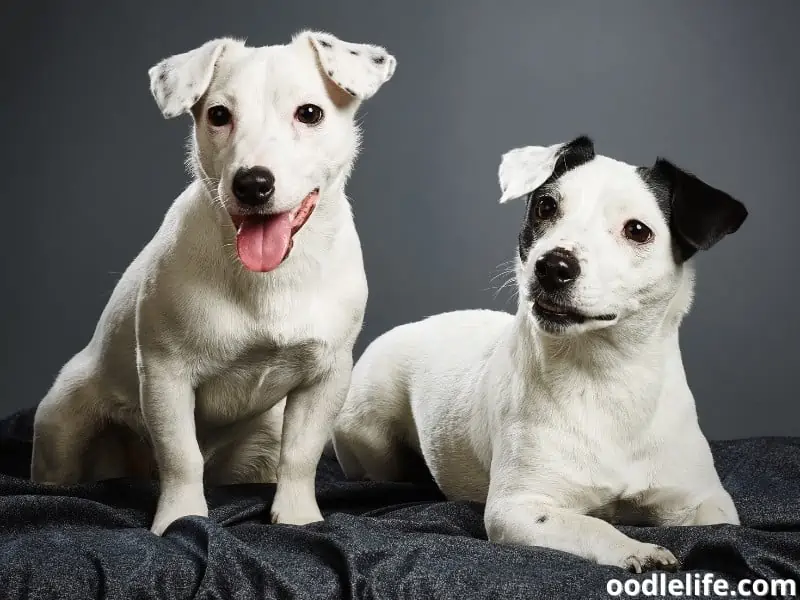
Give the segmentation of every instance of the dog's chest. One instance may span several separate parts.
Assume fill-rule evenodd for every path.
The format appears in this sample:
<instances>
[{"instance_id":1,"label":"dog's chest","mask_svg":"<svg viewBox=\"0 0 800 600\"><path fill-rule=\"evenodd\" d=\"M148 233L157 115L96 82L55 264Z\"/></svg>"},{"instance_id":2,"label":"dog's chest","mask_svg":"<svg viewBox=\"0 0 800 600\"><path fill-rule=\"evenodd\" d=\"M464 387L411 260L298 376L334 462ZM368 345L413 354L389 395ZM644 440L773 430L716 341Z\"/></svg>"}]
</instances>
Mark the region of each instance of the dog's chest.
<instances>
[{"instance_id":1,"label":"dog's chest","mask_svg":"<svg viewBox=\"0 0 800 600\"><path fill-rule=\"evenodd\" d=\"M589 512L600 511L609 515L636 513L640 511L656 479L658 444L651 434L652 418L643 399L651 392L646 382L626 387L619 385L577 380L570 383L570 391L562 390L559 399L549 397L538 404L543 408L538 415L533 429L531 442L537 447L541 467L558 476L571 495Z\"/></svg>"},{"instance_id":2,"label":"dog's chest","mask_svg":"<svg viewBox=\"0 0 800 600\"><path fill-rule=\"evenodd\" d=\"M256 414L274 405L295 388L315 378L329 366L331 360L329 338L334 336L321 320L321 315L310 306L306 297L297 297L296 302L290 303L279 297L250 307L221 298L206 302L203 316L204 326L197 322L198 338L192 341L192 352L196 359L197 414L199 419L215 424L223 424Z\"/></svg>"},{"instance_id":3,"label":"dog's chest","mask_svg":"<svg viewBox=\"0 0 800 600\"><path fill-rule=\"evenodd\" d=\"M272 341L266 341L243 349L238 356L228 356L225 367L213 376L207 377L196 389L198 419L208 424L222 425L255 415L273 406L294 389L318 375L323 368L322 349L318 343L310 341L289 346L278 346Z\"/></svg>"}]
</instances>

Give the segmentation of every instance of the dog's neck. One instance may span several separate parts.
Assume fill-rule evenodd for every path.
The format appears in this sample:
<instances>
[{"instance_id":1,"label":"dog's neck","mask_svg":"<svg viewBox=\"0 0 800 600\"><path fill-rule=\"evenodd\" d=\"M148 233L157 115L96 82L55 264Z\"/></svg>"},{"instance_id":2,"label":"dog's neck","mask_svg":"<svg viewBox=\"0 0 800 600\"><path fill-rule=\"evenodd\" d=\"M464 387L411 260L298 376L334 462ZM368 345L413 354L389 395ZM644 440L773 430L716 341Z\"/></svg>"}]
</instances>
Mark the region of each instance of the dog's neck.
<instances>
[{"instance_id":1,"label":"dog's neck","mask_svg":"<svg viewBox=\"0 0 800 600\"><path fill-rule=\"evenodd\" d=\"M608 327L573 336L553 336L535 330L527 302L519 302L512 335L519 367L526 370L532 368L544 374L573 368L600 377L605 373L619 374L621 366L664 363L666 354L677 349L678 331L683 318L691 306L694 283L694 269L688 262L680 271L674 293L669 299L643 304L636 313Z\"/></svg>"},{"instance_id":2,"label":"dog's neck","mask_svg":"<svg viewBox=\"0 0 800 600\"><path fill-rule=\"evenodd\" d=\"M507 342L517 381L524 391L519 395L526 400L519 406L524 410L577 411L578 416L613 411L617 420L626 419L626 431L644 431L656 411L671 353L679 352L677 328L663 327L663 323L642 328L639 324L620 322L607 328L573 336L549 336L536 330L524 306L516 314Z\"/></svg>"},{"instance_id":3,"label":"dog's neck","mask_svg":"<svg viewBox=\"0 0 800 600\"><path fill-rule=\"evenodd\" d=\"M535 329L526 303L520 303L515 319L511 337L512 352L518 371L540 382L551 379L561 381L566 377L585 375L595 382L607 381L612 382L625 378L627 374L660 371L667 362L670 353L678 351L678 329L689 298L681 288L666 307L662 304L641 308L635 316L626 318L609 327L573 336L556 336L545 334Z\"/></svg>"},{"instance_id":4,"label":"dog's neck","mask_svg":"<svg viewBox=\"0 0 800 600\"><path fill-rule=\"evenodd\" d=\"M517 341L517 353L521 367L527 370L532 368L538 372L547 373L572 369L600 374L618 369L620 364L641 358L644 353L650 353L659 346L661 335L654 329L649 331L626 327L624 322L605 329L572 336L568 335L556 336L543 333L535 329L526 307L521 306L516 315L514 336Z\"/></svg>"}]
</instances>

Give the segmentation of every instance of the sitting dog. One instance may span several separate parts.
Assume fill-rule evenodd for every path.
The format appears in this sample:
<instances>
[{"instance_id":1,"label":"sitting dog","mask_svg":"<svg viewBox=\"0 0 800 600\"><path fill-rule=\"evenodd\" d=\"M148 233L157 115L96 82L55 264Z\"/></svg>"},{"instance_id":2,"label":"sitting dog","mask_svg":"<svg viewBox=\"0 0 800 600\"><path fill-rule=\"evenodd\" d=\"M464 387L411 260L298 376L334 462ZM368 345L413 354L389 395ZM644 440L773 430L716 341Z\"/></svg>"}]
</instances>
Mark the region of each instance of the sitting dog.
<instances>
[{"instance_id":1,"label":"sitting dog","mask_svg":"<svg viewBox=\"0 0 800 600\"><path fill-rule=\"evenodd\" d=\"M503 201L527 197L527 209L519 237L516 270L519 299L516 315L484 310L458 311L399 326L373 341L355 366L349 395L334 427L334 448L347 476L402 480L409 461L400 458L407 449L422 455L437 484L448 498L486 502L485 524L489 540L548 547L637 572L652 568L677 569L676 557L666 549L629 538L608 523L682 525L738 523L737 510L716 474L709 446L698 426L693 397L686 381L678 341L679 324L691 305L693 283L692 256L738 229L748 213L742 204L661 158L650 168L639 168L596 154L592 142L585 136L563 145L519 148L504 155L499 172Z\"/></svg>"},{"instance_id":2,"label":"sitting dog","mask_svg":"<svg viewBox=\"0 0 800 600\"><path fill-rule=\"evenodd\" d=\"M32 469L33 480L57 484L130 474L131 439L143 441L133 451L133 461L147 471L147 454L153 458L162 487L151 531L160 535L175 520L188 515L208 515L202 483L278 482L270 516L274 522L300 524L322 520L314 493L315 469L350 382L353 345L361 327L368 292L360 244L344 188L359 148L360 132L354 119L358 106L392 77L397 61L380 46L344 42L327 33L304 31L287 44L255 48L233 39L215 39L191 51L167 58L149 70L151 92L166 119L190 111L194 124L189 161L194 180L172 205L156 235L122 275L87 346L66 364L36 412Z\"/></svg>"}]
</instances>

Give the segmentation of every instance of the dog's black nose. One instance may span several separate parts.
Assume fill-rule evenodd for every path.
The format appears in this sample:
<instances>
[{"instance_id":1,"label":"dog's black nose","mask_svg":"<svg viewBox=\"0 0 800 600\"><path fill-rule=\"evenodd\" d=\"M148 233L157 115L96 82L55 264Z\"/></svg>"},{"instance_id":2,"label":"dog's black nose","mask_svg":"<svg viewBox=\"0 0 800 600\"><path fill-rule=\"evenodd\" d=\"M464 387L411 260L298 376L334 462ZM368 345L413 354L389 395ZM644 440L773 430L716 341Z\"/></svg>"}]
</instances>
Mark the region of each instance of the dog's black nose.
<instances>
[{"instance_id":1,"label":"dog's black nose","mask_svg":"<svg viewBox=\"0 0 800 600\"><path fill-rule=\"evenodd\" d=\"M546 253L537 259L534 268L536 277L543 289L547 292L554 292L563 289L577 278L580 274L580 264L573 253L562 248L557 248Z\"/></svg>"},{"instance_id":2,"label":"dog's black nose","mask_svg":"<svg viewBox=\"0 0 800 600\"><path fill-rule=\"evenodd\" d=\"M233 178L232 187L233 193L237 200L243 204L251 206L259 206L264 204L269 201L274 192L275 177L267 168L257 166L247 169L242 168L238 169Z\"/></svg>"}]
</instances>

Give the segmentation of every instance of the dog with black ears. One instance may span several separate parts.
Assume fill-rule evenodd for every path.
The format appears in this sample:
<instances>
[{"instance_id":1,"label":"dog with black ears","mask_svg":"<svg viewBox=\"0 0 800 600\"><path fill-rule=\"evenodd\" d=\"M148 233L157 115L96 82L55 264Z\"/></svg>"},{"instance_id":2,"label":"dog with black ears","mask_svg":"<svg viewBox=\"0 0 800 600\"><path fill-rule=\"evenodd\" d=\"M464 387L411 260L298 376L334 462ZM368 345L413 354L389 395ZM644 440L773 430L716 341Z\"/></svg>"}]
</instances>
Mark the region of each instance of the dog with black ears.
<instances>
[{"instance_id":1,"label":"dog with black ears","mask_svg":"<svg viewBox=\"0 0 800 600\"><path fill-rule=\"evenodd\" d=\"M499 173L503 202L525 197L527 208L517 244L516 278L519 294L517 314L479 310L446 313L394 328L372 342L354 368L350 392L335 425L333 446L347 476L396 481L405 477L404 452L410 449L423 457L434 479L448 499L486 502L485 523L490 541L544 546L634 571L678 568L678 562L670 550L630 538L610 524L703 525L739 522L736 508L717 475L708 443L699 428L693 396L686 380L679 344L679 327L692 302L694 275L691 258L737 230L748 215L743 204L661 158L652 167L636 167L595 153L593 141L583 136L568 143L515 149L503 155Z\"/></svg>"}]
</instances>

